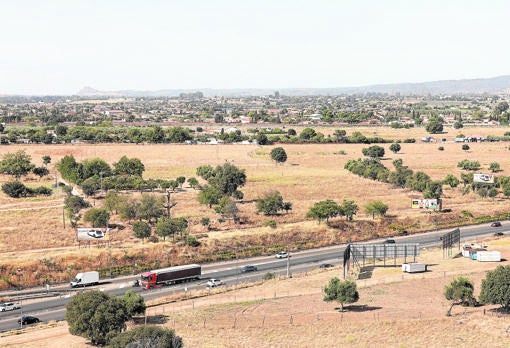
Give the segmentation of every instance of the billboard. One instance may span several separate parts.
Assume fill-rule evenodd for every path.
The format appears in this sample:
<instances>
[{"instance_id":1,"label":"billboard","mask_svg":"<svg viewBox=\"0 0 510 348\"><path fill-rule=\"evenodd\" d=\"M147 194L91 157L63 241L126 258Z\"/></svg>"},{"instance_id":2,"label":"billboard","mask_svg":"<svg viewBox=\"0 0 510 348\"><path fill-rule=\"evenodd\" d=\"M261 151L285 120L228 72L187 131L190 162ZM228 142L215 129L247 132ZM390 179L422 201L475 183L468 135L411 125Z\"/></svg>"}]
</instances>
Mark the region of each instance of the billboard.
<instances>
[{"instance_id":1,"label":"billboard","mask_svg":"<svg viewBox=\"0 0 510 348\"><path fill-rule=\"evenodd\" d=\"M78 228L77 231L77 239L78 241L87 240L102 240L106 239L106 234L104 230L99 228Z\"/></svg>"},{"instance_id":2,"label":"billboard","mask_svg":"<svg viewBox=\"0 0 510 348\"><path fill-rule=\"evenodd\" d=\"M441 209L441 204L440 200L436 199L414 199L413 198L411 207L414 209L424 209L422 208L428 209L432 209L436 210L437 209Z\"/></svg>"},{"instance_id":3,"label":"billboard","mask_svg":"<svg viewBox=\"0 0 510 348\"><path fill-rule=\"evenodd\" d=\"M495 176L492 174L487 174L475 173L477 174L473 174L473 182L476 183L494 184L494 182Z\"/></svg>"}]
</instances>

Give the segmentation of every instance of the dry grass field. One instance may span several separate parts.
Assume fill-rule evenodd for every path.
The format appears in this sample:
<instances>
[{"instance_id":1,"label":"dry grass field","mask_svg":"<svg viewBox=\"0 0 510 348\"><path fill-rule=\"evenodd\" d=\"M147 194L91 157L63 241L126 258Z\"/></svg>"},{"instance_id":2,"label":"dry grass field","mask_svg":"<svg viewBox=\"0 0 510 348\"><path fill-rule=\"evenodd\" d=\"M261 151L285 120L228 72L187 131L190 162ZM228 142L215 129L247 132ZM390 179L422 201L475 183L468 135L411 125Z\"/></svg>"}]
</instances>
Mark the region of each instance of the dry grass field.
<instances>
[{"instance_id":1,"label":"dry grass field","mask_svg":"<svg viewBox=\"0 0 510 348\"><path fill-rule=\"evenodd\" d=\"M332 276L340 276L342 271L339 267L323 271L315 269L288 279L272 280L251 287L235 288L204 297L197 294L195 298L153 306L148 311L148 322L174 329L183 339L186 347L424 347L457 347L461 346L496 347L510 347L510 316L498 313L493 306L469 307L454 307L451 318L444 316L450 304L443 297L444 286L461 274L473 280L477 297L486 270L494 269L499 264L508 265L510 257L510 242L508 238L486 241L490 250L499 250L507 261L499 263L483 263L460 257L444 260L439 249L423 250L418 261L429 264L429 271L421 274L403 274L399 268L387 267L375 267L371 278L357 281L360 294L360 301L348 307L346 312L338 313L338 304L322 302L322 288ZM45 347L88 347L87 340L69 335L65 322L28 330L20 335L7 335L1 337L2 346Z\"/></svg>"},{"instance_id":2,"label":"dry grass field","mask_svg":"<svg viewBox=\"0 0 510 348\"><path fill-rule=\"evenodd\" d=\"M358 177L342 168L348 160L362 157L361 150L369 145L353 144L301 144L283 145L289 158L284 165L276 165L270 159L269 153L273 146L238 145L203 145L68 144L64 145L18 145L0 147L0 156L23 148L30 154L34 163L41 165L43 155L51 155L50 171L54 176L54 166L64 155L71 154L79 161L89 158L99 157L112 164L124 155L141 159L147 169L143 177L172 179L178 176L193 177L197 167L204 164L221 165L227 161L246 171L248 182L242 190L245 194L244 203L238 206L244 221L242 225L217 222L218 216L213 210L196 202L197 191L186 186L180 191L171 195L177 204L172 210L172 216L187 216L193 223L191 233L208 233L203 245L230 244L231 238L241 238L255 245L261 242L259 236L270 239L295 242L299 239L320 234L325 243L394 233L386 227L391 223L403 226L410 232L434 228L434 216L410 208L410 199L420 197L419 193ZM63 270L70 266L74 270L77 265L100 266L94 263L96 259L104 266L106 250L99 248L77 249L74 230L68 225L63 229L63 193L58 191L48 198L13 199L0 192L0 252L6 273L22 264L39 275L27 276L27 282L37 283L43 279L44 270L40 265L65 260L54 280L68 277ZM510 175L510 152L508 143L470 143L470 151L463 151L460 144L451 142L441 143L421 143L420 138L427 135L424 129L347 128L348 135L355 131L361 131L364 135L394 139L417 138L414 144L402 144L402 151L395 155L389 151L389 144L385 144L386 156L383 163L393 171L392 160L399 158L414 171L423 171L438 181L450 173L460 177L461 170L455 165L463 159L479 160L485 171L490 162L498 162L503 170L497 175ZM467 210L475 216L492 215L508 211L508 200L500 194L495 200L483 199L472 193L463 196L459 189L444 188L443 208L451 209L451 213L439 214L438 219L440 227L462 219L461 210ZM346 234L345 224L340 222L336 228L305 220L304 215L314 203L325 198L340 202L344 199L354 200L361 208ZM125 230L113 230L113 256L121 260L124 255L142 253L144 248L159 249L162 255L168 252L163 245L143 244L132 236L128 224L113 215L111 222L125 225ZM256 209L254 200L270 190L280 191L285 201L292 201L292 211L274 218L255 214ZM371 200L380 200L389 205L387 219L374 221L364 213L364 205ZM466 135L503 135L505 128L477 128L475 129L447 130L448 134L439 136L451 139L461 132ZM35 186L42 184L51 185L55 176L41 180L27 177L25 184ZM200 217L211 217L213 231L206 231L199 223ZM262 227L263 222L269 219L277 220L277 228ZM326 134L332 134L334 128L318 129ZM191 256L198 251L190 249L182 252ZM11 179L6 176L2 176L0 183ZM96 202L96 206L103 204L100 197ZM445 151L439 151L438 146L443 146Z\"/></svg>"}]
</instances>

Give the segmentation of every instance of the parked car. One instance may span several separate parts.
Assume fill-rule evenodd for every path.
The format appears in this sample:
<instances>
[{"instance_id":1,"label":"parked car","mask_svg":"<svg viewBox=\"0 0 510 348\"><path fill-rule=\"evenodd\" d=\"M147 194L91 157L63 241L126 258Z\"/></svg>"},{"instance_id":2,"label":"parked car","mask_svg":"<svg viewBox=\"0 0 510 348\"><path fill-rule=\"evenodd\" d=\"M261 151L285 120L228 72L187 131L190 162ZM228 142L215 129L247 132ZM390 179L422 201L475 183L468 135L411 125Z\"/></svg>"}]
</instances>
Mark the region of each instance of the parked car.
<instances>
[{"instance_id":1,"label":"parked car","mask_svg":"<svg viewBox=\"0 0 510 348\"><path fill-rule=\"evenodd\" d=\"M394 244L396 243L394 239L388 239L384 241L384 244Z\"/></svg>"},{"instance_id":2,"label":"parked car","mask_svg":"<svg viewBox=\"0 0 510 348\"><path fill-rule=\"evenodd\" d=\"M32 316L22 316L19 320L18 318L18 323L23 325L27 325L37 323L41 322L40 321L40 319L36 317Z\"/></svg>"},{"instance_id":3,"label":"parked car","mask_svg":"<svg viewBox=\"0 0 510 348\"><path fill-rule=\"evenodd\" d=\"M499 231L497 232L496 233L495 231L494 236L502 236L505 234L503 232Z\"/></svg>"},{"instance_id":4,"label":"parked car","mask_svg":"<svg viewBox=\"0 0 510 348\"><path fill-rule=\"evenodd\" d=\"M211 287L209 288L216 287L222 285L224 285L224 282L222 280L218 279L210 279L207 283L207 287Z\"/></svg>"},{"instance_id":5,"label":"parked car","mask_svg":"<svg viewBox=\"0 0 510 348\"><path fill-rule=\"evenodd\" d=\"M279 252L274 256L279 259L284 258L288 258L289 256L288 252L285 251Z\"/></svg>"},{"instance_id":6,"label":"parked car","mask_svg":"<svg viewBox=\"0 0 510 348\"><path fill-rule=\"evenodd\" d=\"M500 221L496 221L490 224L492 225L489 226L494 227L501 227L502 225Z\"/></svg>"},{"instance_id":7,"label":"parked car","mask_svg":"<svg viewBox=\"0 0 510 348\"><path fill-rule=\"evenodd\" d=\"M0 311L2 312L14 310L22 308L20 306L16 304L11 302L6 302L8 303L4 303L0 304Z\"/></svg>"},{"instance_id":8,"label":"parked car","mask_svg":"<svg viewBox=\"0 0 510 348\"><path fill-rule=\"evenodd\" d=\"M329 263L324 263L320 265L321 270L322 269L334 267L334 265Z\"/></svg>"},{"instance_id":9,"label":"parked car","mask_svg":"<svg viewBox=\"0 0 510 348\"><path fill-rule=\"evenodd\" d=\"M240 268L241 272L249 272L256 271L258 270L256 266L252 265L247 265L245 266L244 266Z\"/></svg>"}]
</instances>

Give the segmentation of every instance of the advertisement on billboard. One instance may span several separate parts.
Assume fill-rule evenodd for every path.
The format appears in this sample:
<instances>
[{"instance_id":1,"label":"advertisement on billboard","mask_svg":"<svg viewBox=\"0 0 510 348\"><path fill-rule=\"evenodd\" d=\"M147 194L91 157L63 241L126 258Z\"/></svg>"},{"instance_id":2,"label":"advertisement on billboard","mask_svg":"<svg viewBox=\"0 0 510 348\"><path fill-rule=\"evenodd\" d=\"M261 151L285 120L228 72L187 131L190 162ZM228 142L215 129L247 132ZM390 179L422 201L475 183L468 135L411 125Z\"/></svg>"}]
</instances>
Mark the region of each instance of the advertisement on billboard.
<instances>
[{"instance_id":1,"label":"advertisement on billboard","mask_svg":"<svg viewBox=\"0 0 510 348\"><path fill-rule=\"evenodd\" d=\"M78 241L89 240L105 240L106 238L106 234L103 229L97 228L78 228L77 231L77 239Z\"/></svg>"},{"instance_id":2,"label":"advertisement on billboard","mask_svg":"<svg viewBox=\"0 0 510 348\"><path fill-rule=\"evenodd\" d=\"M494 184L494 182L495 176L492 174L486 174L476 173L474 174L473 175L473 182L476 183Z\"/></svg>"},{"instance_id":3,"label":"advertisement on billboard","mask_svg":"<svg viewBox=\"0 0 510 348\"><path fill-rule=\"evenodd\" d=\"M437 199L413 199L412 202L412 208L415 209L433 209L435 210L439 208L440 210L440 201L439 204Z\"/></svg>"}]
</instances>

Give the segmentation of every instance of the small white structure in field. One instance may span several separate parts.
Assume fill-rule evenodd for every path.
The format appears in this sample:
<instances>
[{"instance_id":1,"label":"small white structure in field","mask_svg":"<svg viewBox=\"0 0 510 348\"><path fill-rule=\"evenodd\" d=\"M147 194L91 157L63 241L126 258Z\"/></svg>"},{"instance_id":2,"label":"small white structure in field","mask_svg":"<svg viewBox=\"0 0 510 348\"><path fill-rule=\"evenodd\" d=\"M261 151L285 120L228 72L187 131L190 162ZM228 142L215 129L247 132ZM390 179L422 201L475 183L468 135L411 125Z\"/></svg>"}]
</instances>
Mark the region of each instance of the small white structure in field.
<instances>
[{"instance_id":1,"label":"small white structure in field","mask_svg":"<svg viewBox=\"0 0 510 348\"><path fill-rule=\"evenodd\" d=\"M411 263L403 263L402 266L402 271L404 272L411 273L426 272L427 270L427 265L422 263L413 262Z\"/></svg>"},{"instance_id":2,"label":"small white structure in field","mask_svg":"<svg viewBox=\"0 0 510 348\"><path fill-rule=\"evenodd\" d=\"M477 261L484 262L500 262L501 260L501 256L499 251L478 251L477 254Z\"/></svg>"}]
</instances>

